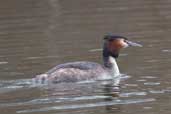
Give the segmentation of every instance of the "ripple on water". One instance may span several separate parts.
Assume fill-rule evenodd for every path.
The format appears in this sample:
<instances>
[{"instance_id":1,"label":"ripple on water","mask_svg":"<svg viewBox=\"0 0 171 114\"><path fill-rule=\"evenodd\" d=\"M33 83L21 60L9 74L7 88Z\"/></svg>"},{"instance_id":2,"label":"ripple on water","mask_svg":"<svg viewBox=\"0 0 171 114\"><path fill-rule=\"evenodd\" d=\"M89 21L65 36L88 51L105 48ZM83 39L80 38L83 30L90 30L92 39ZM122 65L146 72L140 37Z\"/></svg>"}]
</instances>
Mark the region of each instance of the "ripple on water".
<instances>
[{"instance_id":1,"label":"ripple on water","mask_svg":"<svg viewBox=\"0 0 171 114\"><path fill-rule=\"evenodd\" d=\"M169 53L171 52L171 49L166 49L162 50L162 52Z\"/></svg>"},{"instance_id":2,"label":"ripple on water","mask_svg":"<svg viewBox=\"0 0 171 114\"><path fill-rule=\"evenodd\" d=\"M82 96L80 97L62 97L58 98L54 97L47 98L49 97L45 98L36 99L29 101L25 102L13 103L6 103L0 104L0 107L15 106L30 105L39 105L44 104L57 103L72 102L87 100L96 100L100 99L113 98L110 96Z\"/></svg>"},{"instance_id":3,"label":"ripple on water","mask_svg":"<svg viewBox=\"0 0 171 114\"><path fill-rule=\"evenodd\" d=\"M2 61L1 60L0 65L7 64L9 63L6 61Z\"/></svg>"},{"instance_id":4,"label":"ripple on water","mask_svg":"<svg viewBox=\"0 0 171 114\"><path fill-rule=\"evenodd\" d=\"M35 57L29 57L25 58L25 60L29 60L40 59L53 58L58 58L60 56L37 56Z\"/></svg>"},{"instance_id":5,"label":"ripple on water","mask_svg":"<svg viewBox=\"0 0 171 114\"><path fill-rule=\"evenodd\" d=\"M89 108L97 107L108 106L122 104L134 104L138 103L151 102L156 100L153 98L149 98L147 99L138 99L122 100L117 99L115 100L109 101L105 102L107 101L95 103L79 104L67 105L59 106L45 107L37 109L26 110L22 110L16 112L18 113L28 113L33 112L31 113L36 112L42 112L56 110L69 110L74 109Z\"/></svg>"},{"instance_id":6,"label":"ripple on water","mask_svg":"<svg viewBox=\"0 0 171 114\"><path fill-rule=\"evenodd\" d=\"M153 76L143 76L140 78L149 79L154 79L158 77Z\"/></svg>"},{"instance_id":7,"label":"ripple on water","mask_svg":"<svg viewBox=\"0 0 171 114\"><path fill-rule=\"evenodd\" d=\"M152 107L143 107L145 110L152 109Z\"/></svg>"},{"instance_id":8,"label":"ripple on water","mask_svg":"<svg viewBox=\"0 0 171 114\"><path fill-rule=\"evenodd\" d=\"M120 96L123 97L138 96L143 96L148 94L145 92L129 92L127 93L121 93Z\"/></svg>"},{"instance_id":9,"label":"ripple on water","mask_svg":"<svg viewBox=\"0 0 171 114\"><path fill-rule=\"evenodd\" d=\"M171 93L171 88L167 88L163 91Z\"/></svg>"},{"instance_id":10,"label":"ripple on water","mask_svg":"<svg viewBox=\"0 0 171 114\"><path fill-rule=\"evenodd\" d=\"M150 90L149 92L154 94L158 94L165 93L165 90Z\"/></svg>"},{"instance_id":11,"label":"ripple on water","mask_svg":"<svg viewBox=\"0 0 171 114\"><path fill-rule=\"evenodd\" d=\"M136 81L140 82L144 82L148 80L143 79L140 79Z\"/></svg>"},{"instance_id":12,"label":"ripple on water","mask_svg":"<svg viewBox=\"0 0 171 114\"><path fill-rule=\"evenodd\" d=\"M138 87L138 84L125 84L125 86L130 87Z\"/></svg>"},{"instance_id":13,"label":"ripple on water","mask_svg":"<svg viewBox=\"0 0 171 114\"><path fill-rule=\"evenodd\" d=\"M13 90L17 90L25 87L32 87L32 80L30 79L22 79L18 80L0 80L0 94L15 91Z\"/></svg>"},{"instance_id":14,"label":"ripple on water","mask_svg":"<svg viewBox=\"0 0 171 114\"><path fill-rule=\"evenodd\" d=\"M143 84L146 85L153 86L160 85L160 82L147 82Z\"/></svg>"},{"instance_id":15,"label":"ripple on water","mask_svg":"<svg viewBox=\"0 0 171 114\"><path fill-rule=\"evenodd\" d=\"M36 87L41 90L43 95L42 95L38 97L31 96L31 100L25 101L21 100L16 102L15 99L13 102L5 103L1 103L0 106L1 108L12 107L23 107L21 106L28 107L34 107L31 109L27 108L18 110L15 112L20 113L32 113L39 112L56 111L60 111L78 109L90 108L117 105L124 104L122 105L129 104L134 104L138 103L151 102L156 100L152 98L143 97L147 95L148 94L144 91L140 91L135 89L140 86L137 85L139 84L127 84L123 85L128 88L132 88L132 87L136 90L134 91L128 91L124 92L124 90L120 93L119 89L123 89L118 87L116 95L117 96L113 96L113 92L114 94L116 92L113 88L117 87L110 84L103 85L102 81L93 82L89 83L89 82L69 84L58 84L54 85L51 89L47 84L48 88ZM4 81L0 82L1 85L5 84L4 89L4 90L9 89L11 90L20 89L24 87L32 87L32 80L30 79L26 79L22 80ZM123 79L130 77L128 76L123 76ZM22 92L26 90L22 89ZM67 92L64 94L62 93Z\"/></svg>"}]
</instances>

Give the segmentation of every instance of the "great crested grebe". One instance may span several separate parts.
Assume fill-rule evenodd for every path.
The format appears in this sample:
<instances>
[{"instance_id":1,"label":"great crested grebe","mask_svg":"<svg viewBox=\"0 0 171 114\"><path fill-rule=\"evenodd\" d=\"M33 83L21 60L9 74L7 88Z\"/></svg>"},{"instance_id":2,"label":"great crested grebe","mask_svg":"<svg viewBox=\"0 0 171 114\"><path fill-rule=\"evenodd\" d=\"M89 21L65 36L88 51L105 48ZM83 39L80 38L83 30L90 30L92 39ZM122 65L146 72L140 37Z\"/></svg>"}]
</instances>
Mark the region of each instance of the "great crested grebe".
<instances>
[{"instance_id":1,"label":"great crested grebe","mask_svg":"<svg viewBox=\"0 0 171 114\"><path fill-rule=\"evenodd\" d=\"M46 72L47 73L41 74L36 76L35 81L38 83L43 83L47 82L51 83L68 82L73 82L89 80L97 80L107 76L112 78L113 79L119 75L120 75L119 69L117 64L116 62L116 58L118 58L120 50L120 49L125 48L129 46L137 46L141 47L143 45L129 41L126 37L113 35L106 35L104 36L103 55L103 60L104 64L103 65L97 64L99 63L85 61L75 62L71 62L63 64L58 65Z\"/></svg>"}]
</instances>

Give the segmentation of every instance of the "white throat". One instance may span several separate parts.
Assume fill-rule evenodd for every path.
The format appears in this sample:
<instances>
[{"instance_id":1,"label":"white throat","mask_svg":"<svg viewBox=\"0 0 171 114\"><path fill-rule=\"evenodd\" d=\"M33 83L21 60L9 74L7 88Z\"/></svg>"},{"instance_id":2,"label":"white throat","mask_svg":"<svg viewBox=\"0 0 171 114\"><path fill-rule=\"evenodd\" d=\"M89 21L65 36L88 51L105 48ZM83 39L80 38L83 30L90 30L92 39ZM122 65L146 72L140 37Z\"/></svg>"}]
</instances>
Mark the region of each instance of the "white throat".
<instances>
[{"instance_id":1,"label":"white throat","mask_svg":"<svg viewBox=\"0 0 171 114\"><path fill-rule=\"evenodd\" d=\"M112 65L111 72L112 74L110 75L113 75L115 77L121 74L120 73L116 60L114 59L116 58L114 58L110 56L109 59L109 61Z\"/></svg>"}]
</instances>

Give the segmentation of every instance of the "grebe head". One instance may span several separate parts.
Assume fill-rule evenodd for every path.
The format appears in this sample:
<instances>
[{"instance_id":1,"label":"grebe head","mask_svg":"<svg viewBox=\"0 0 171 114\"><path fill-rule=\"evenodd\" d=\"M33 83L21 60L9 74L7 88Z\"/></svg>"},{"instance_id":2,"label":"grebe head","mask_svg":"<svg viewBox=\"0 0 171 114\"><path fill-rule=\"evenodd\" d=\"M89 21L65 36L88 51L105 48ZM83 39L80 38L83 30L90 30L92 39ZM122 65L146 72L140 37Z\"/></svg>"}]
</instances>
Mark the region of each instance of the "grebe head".
<instances>
[{"instance_id":1,"label":"grebe head","mask_svg":"<svg viewBox=\"0 0 171 114\"><path fill-rule=\"evenodd\" d=\"M120 55L119 54L120 49L125 48L131 46L136 46L141 47L143 46L139 44L128 40L126 37L113 35L106 35L104 38L105 42L104 40L103 55L103 57L107 57L111 56L115 58L116 58Z\"/></svg>"}]
</instances>

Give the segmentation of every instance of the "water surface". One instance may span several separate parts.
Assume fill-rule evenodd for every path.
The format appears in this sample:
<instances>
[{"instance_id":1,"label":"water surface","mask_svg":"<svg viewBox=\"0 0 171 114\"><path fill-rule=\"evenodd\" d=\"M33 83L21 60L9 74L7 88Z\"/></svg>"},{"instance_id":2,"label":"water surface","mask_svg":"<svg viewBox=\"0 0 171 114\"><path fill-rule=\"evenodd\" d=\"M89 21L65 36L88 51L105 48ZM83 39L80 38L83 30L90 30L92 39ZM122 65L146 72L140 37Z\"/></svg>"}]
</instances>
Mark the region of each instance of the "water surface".
<instances>
[{"instance_id":1,"label":"water surface","mask_svg":"<svg viewBox=\"0 0 171 114\"><path fill-rule=\"evenodd\" d=\"M54 114L58 113L65 114L111 114L115 113L120 114L170 114L171 110L171 85L170 71L171 65L171 46L170 48L171 41L170 37L171 33L171 1L167 0L162 1L160 0L103 0L39 0L21 0L5 1L1 0L0 3L0 111L4 114ZM117 61L121 71L124 75L119 86L115 86L109 81L88 82L80 83L68 83L58 84L51 86L44 85L38 86L33 85L31 80L35 75L46 72L49 69L58 64L73 61L87 60L102 63L101 52L102 39L103 35L108 33L120 34L129 38L129 39L143 44L143 48L131 48L122 50L121 55Z\"/></svg>"}]
</instances>

